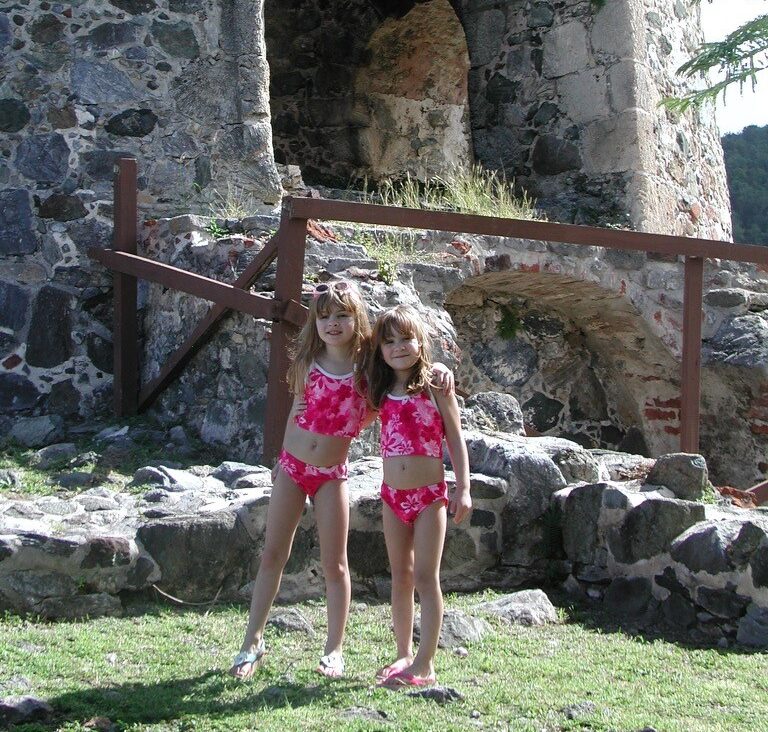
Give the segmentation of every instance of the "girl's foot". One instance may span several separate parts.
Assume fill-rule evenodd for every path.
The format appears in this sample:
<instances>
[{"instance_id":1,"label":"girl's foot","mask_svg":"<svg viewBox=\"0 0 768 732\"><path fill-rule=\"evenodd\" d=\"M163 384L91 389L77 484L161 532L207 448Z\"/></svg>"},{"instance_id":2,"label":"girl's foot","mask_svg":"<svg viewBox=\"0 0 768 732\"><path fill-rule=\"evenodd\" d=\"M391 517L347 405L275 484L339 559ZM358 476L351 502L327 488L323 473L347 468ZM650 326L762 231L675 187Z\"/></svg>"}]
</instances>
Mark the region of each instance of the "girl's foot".
<instances>
[{"instance_id":1,"label":"girl's foot","mask_svg":"<svg viewBox=\"0 0 768 732\"><path fill-rule=\"evenodd\" d=\"M343 676L345 669L345 663L342 655L340 651L335 651L322 657L316 670L320 674L329 678L339 678Z\"/></svg>"},{"instance_id":2,"label":"girl's foot","mask_svg":"<svg viewBox=\"0 0 768 732\"><path fill-rule=\"evenodd\" d=\"M266 653L265 643L262 637L256 646L247 651L240 651L233 661L233 664L228 673L235 678L242 681L248 680L252 677L254 672L261 664Z\"/></svg>"},{"instance_id":3,"label":"girl's foot","mask_svg":"<svg viewBox=\"0 0 768 732\"><path fill-rule=\"evenodd\" d=\"M412 658L404 657L396 660L392 663L383 667L376 672L376 681L381 684L393 675L401 672L407 669L412 664Z\"/></svg>"},{"instance_id":4,"label":"girl's foot","mask_svg":"<svg viewBox=\"0 0 768 732\"><path fill-rule=\"evenodd\" d=\"M418 676L406 670L393 674L384 681L382 685L390 688L413 687L426 687L435 685L437 680L433 672L425 676Z\"/></svg>"}]
</instances>

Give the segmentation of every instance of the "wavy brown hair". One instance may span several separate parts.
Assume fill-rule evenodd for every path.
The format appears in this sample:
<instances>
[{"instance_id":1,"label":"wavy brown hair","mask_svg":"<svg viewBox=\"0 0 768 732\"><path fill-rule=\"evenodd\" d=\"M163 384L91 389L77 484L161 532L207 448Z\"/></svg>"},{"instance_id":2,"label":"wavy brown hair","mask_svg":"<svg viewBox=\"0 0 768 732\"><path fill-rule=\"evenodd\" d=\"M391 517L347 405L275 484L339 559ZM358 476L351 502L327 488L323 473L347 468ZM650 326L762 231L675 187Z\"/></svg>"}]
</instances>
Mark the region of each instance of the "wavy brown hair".
<instances>
[{"instance_id":1,"label":"wavy brown hair","mask_svg":"<svg viewBox=\"0 0 768 732\"><path fill-rule=\"evenodd\" d=\"M314 297L310 304L307 320L294 341L291 353L291 362L287 374L287 380L290 390L295 394L302 394L310 367L316 356L324 350L324 344L317 332L317 317L327 317L333 310L343 310L352 313L354 324L354 334L349 346L349 356L357 362L361 359L364 347L370 338L371 330L366 304L357 286L349 280L334 280L329 282L329 289ZM347 287L341 290L333 286L338 281L347 282Z\"/></svg>"},{"instance_id":2,"label":"wavy brown hair","mask_svg":"<svg viewBox=\"0 0 768 732\"><path fill-rule=\"evenodd\" d=\"M395 376L394 370L385 362L381 350L381 344L387 339L398 333L408 338L415 338L420 346L419 359L413 367L406 384L406 393L411 394L419 393L428 388L432 369L432 351L431 344L432 332L422 316L415 308L405 305L400 305L383 312L379 315L374 325L372 337L365 364L365 373L367 380L367 398L373 408L379 409L384 396L389 392L394 384Z\"/></svg>"}]
</instances>

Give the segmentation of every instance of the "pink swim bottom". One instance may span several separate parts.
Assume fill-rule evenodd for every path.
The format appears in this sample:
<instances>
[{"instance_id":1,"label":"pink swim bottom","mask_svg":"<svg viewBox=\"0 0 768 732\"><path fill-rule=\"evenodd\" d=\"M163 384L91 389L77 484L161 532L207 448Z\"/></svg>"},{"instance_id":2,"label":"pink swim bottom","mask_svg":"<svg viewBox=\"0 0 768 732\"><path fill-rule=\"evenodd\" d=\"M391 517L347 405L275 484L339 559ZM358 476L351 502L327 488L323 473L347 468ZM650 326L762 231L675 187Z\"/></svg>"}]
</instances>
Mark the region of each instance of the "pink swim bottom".
<instances>
[{"instance_id":1,"label":"pink swim bottom","mask_svg":"<svg viewBox=\"0 0 768 732\"><path fill-rule=\"evenodd\" d=\"M325 467L316 466L305 463L283 449L278 457L278 463L283 470L308 497L313 498L321 486L327 482L337 480L345 480L348 474L347 463Z\"/></svg>"},{"instance_id":2,"label":"pink swim bottom","mask_svg":"<svg viewBox=\"0 0 768 732\"><path fill-rule=\"evenodd\" d=\"M438 483L411 489L394 489L385 483L381 484L381 496L383 500L392 510L399 520L406 524L413 524L423 510L436 502L441 501L448 505L448 492L445 480Z\"/></svg>"}]
</instances>

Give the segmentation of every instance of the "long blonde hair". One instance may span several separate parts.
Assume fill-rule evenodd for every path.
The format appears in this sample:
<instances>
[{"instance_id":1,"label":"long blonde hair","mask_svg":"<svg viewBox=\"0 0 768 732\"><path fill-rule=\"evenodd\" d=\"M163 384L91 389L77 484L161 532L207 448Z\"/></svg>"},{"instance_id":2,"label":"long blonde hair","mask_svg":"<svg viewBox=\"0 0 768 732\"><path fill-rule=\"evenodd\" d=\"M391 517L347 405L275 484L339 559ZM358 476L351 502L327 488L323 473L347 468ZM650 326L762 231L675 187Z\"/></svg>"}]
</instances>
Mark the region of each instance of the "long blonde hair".
<instances>
[{"instance_id":1,"label":"long blonde hair","mask_svg":"<svg viewBox=\"0 0 768 732\"><path fill-rule=\"evenodd\" d=\"M381 346L384 340L393 336L396 332L408 338L415 338L419 344L419 356L410 373L406 385L406 393L411 394L419 393L428 388L432 369L431 329L427 326L423 318L414 307L404 305L400 305L384 311L378 317L375 323L366 361L367 393L368 400L374 409L379 409L384 397L394 384L395 376L393 369L384 361Z\"/></svg>"},{"instance_id":2,"label":"long blonde hair","mask_svg":"<svg viewBox=\"0 0 768 732\"><path fill-rule=\"evenodd\" d=\"M318 333L317 326L317 317L327 317L333 310L342 310L352 313L354 334L349 346L349 356L357 360L370 337L371 329L366 306L358 287L349 280L335 280L327 283L329 288L314 296L310 304L307 320L294 341L291 354L292 361L287 373L287 380L290 390L295 394L302 394L311 364L323 350L325 346ZM344 289L339 289L333 285L338 282L346 282Z\"/></svg>"}]
</instances>

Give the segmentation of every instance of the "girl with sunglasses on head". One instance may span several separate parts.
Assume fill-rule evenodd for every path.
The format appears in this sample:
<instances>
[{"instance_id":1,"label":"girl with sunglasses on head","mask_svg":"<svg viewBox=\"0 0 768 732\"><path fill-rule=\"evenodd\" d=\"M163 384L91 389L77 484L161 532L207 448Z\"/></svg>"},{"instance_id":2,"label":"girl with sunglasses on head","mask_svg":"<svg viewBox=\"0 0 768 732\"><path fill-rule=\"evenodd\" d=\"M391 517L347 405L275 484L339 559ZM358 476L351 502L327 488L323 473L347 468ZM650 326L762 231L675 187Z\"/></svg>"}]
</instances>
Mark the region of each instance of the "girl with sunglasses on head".
<instances>
[{"instance_id":1,"label":"girl with sunglasses on head","mask_svg":"<svg viewBox=\"0 0 768 732\"><path fill-rule=\"evenodd\" d=\"M381 685L415 687L435 684L434 662L443 615L443 602L439 574L448 513L458 525L471 511L468 457L461 431L459 409L455 396L433 389L429 382L431 371L430 342L423 318L411 307L399 306L383 312L376 321L366 373L369 401L381 418L381 455L383 459L383 526L392 579L391 596L393 624L397 647L397 658L379 671L376 677ZM450 499L444 477L442 444L445 439L455 474L455 489ZM413 655L414 590L418 592L421 612L421 631L418 652Z\"/></svg>"},{"instance_id":2,"label":"girl with sunglasses on head","mask_svg":"<svg viewBox=\"0 0 768 732\"><path fill-rule=\"evenodd\" d=\"M357 287L346 279L316 285L306 322L297 338L287 379L294 398L287 422L282 449L273 473L273 488L268 509L264 546L253 590L248 622L243 643L228 673L240 680L249 679L265 655L264 628L292 547L294 536L308 496L314 505L327 600L327 639L317 672L334 679L343 675L345 667L342 651L344 632L349 610L351 587L346 548L349 514L347 483L347 458L351 440L377 417L368 405L355 366L365 352L371 333L366 306ZM452 372L441 377L449 390L453 387Z\"/></svg>"}]
</instances>

